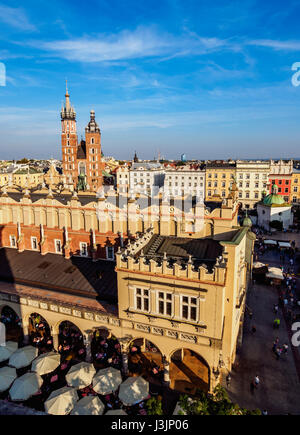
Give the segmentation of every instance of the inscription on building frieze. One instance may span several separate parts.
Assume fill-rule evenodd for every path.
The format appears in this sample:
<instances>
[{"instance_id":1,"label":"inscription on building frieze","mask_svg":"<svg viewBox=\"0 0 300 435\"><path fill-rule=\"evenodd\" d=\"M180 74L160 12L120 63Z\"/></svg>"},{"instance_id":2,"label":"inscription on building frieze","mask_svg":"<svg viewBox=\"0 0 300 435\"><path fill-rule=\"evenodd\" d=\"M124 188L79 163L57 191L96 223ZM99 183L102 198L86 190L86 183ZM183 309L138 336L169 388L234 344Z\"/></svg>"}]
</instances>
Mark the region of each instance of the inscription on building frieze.
<instances>
[{"instance_id":1,"label":"inscription on building frieze","mask_svg":"<svg viewBox=\"0 0 300 435\"><path fill-rule=\"evenodd\" d=\"M37 301L32 300L28 300L28 305L36 308L39 307L39 302Z\"/></svg>"},{"instance_id":2,"label":"inscription on building frieze","mask_svg":"<svg viewBox=\"0 0 300 435\"><path fill-rule=\"evenodd\" d=\"M71 309L69 308L63 307L59 307L60 314L61 313L71 315Z\"/></svg>"},{"instance_id":3,"label":"inscription on building frieze","mask_svg":"<svg viewBox=\"0 0 300 435\"><path fill-rule=\"evenodd\" d=\"M184 341L195 343L197 342L197 337L195 336L183 333L180 334L180 339Z\"/></svg>"},{"instance_id":4,"label":"inscription on building frieze","mask_svg":"<svg viewBox=\"0 0 300 435\"><path fill-rule=\"evenodd\" d=\"M164 334L164 330L162 328L152 327L152 333L156 335L162 335Z\"/></svg>"},{"instance_id":5,"label":"inscription on building frieze","mask_svg":"<svg viewBox=\"0 0 300 435\"><path fill-rule=\"evenodd\" d=\"M54 305L50 305L50 310L57 312L58 312L58 306Z\"/></svg>"},{"instance_id":6,"label":"inscription on building frieze","mask_svg":"<svg viewBox=\"0 0 300 435\"><path fill-rule=\"evenodd\" d=\"M100 323L108 323L108 317L106 316L97 315L96 313L95 317L95 321L96 321Z\"/></svg>"},{"instance_id":7,"label":"inscription on building frieze","mask_svg":"<svg viewBox=\"0 0 300 435\"><path fill-rule=\"evenodd\" d=\"M9 295L5 294L2 294L0 295L1 299L5 300L9 300L9 298L10 300Z\"/></svg>"},{"instance_id":8,"label":"inscription on building frieze","mask_svg":"<svg viewBox=\"0 0 300 435\"><path fill-rule=\"evenodd\" d=\"M173 338L178 339L178 333L176 331L168 330L167 329L166 334L167 336Z\"/></svg>"},{"instance_id":9,"label":"inscription on building frieze","mask_svg":"<svg viewBox=\"0 0 300 435\"><path fill-rule=\"evenodd\" d=\"M150 327L142 324L138 324L138 322L135 326L135 329L143 331L150 332Z\"/></svg>"},{"instance_id":10,"label":"inscription on building frieze","mask_svg":"<svg viewBox=\"0 0 300 435\"><path fill-rule=\"evenodd\" d=\"M120 326L120 321L119 319L111 318L110 319L110 323L115 326Z\"/></svg>"},{"instance_id":11,"label":"inscription on building frieze","mask_svg":"<svg viewBox=\"0 0 300 435\"><path fill-rule=\"evenodd\" d=\"M94 318L93 313L87 312L84 313L84 318L88 320L94 320Z\"/></svg>"}]
</instances>

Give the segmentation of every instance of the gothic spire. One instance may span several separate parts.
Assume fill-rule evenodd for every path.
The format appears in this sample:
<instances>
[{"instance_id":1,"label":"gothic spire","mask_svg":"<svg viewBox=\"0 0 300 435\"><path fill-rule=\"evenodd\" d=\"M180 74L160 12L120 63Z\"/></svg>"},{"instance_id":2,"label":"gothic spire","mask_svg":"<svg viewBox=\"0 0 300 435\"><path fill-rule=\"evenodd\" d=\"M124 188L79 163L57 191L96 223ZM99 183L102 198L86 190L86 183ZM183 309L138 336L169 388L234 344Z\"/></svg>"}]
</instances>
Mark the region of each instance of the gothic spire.
<instances>
[{"instance_id":1,"label":"gothic spire","mask_svg":"<svg viewBox=\"0 0 300 435\"><path fill-rule=\"evenodd\" d=\"M66 82L66 86L65 103L65 107L62 107L61 114L61 119L64 120L75 120L76 118L76 113L74 109L75 108L71 106L70 101L70 96L68 90L67 83L67 79Z\"/></svg>"}]
</instances>

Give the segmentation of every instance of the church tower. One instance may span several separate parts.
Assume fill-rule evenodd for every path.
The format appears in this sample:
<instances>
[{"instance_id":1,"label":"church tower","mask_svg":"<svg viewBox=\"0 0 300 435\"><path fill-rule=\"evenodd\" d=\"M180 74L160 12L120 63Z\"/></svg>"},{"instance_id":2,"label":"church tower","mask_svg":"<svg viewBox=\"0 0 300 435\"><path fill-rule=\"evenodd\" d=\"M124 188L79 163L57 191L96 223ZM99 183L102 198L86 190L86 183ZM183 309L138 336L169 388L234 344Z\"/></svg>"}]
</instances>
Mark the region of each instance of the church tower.
<instances>
[{"instance_id":1,"label":"church tower","mask_svg":"<svg viewBox=\"0 0 300 435\"><path fill-rule=\"evenodd\" d=\"M72 188L77 185L78 176L77 159L78 140L77 136L76 127L76 113L74 109L70 103L70 96L68 92L67 83L66 85L65 104L62 108L61 113L61 119L62 133L61 137L62 149L62 162L63 174L65 179L65 183Z\"/></svg>"},{"instance_id":2,"label":"church tower","mask_svg":"<svg viewBox=\"0 0 300 435\"><path fill-rule=\"evenodd\" d=\"M103 177L102 172L104 169L105 164L102 162L101 141L101 134L100 129L95 119L95 112L91 109L90 116L90 120L85 130L86 154L86 165L87 187L90 190L96 191L102 186L103 182Z\"/></svg>"}]
</instances>

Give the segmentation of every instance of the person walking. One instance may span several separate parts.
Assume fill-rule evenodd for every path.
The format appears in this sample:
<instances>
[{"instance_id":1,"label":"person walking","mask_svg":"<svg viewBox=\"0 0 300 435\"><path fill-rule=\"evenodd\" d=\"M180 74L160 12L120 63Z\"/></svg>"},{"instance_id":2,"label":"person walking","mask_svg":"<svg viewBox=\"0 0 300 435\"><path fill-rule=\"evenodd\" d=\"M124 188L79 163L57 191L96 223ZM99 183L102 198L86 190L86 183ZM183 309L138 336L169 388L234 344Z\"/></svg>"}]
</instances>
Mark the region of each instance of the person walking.
<instances>
[{"instance_id":1,"label":"person walking","mask_svg":"<svg viewBox=\"0 0 300 435\"><path fill-rule=\"evenodd\" d=\"M259 376L257 374L254 379L254 382L255 388L258 388L258 386L260 382Z\"/></svg>"},{"instance_id":2,"label":"person walking","mask_svg":"<svg viewBox=\"0 0 300 435\"><path fill-rule=\"evenodd\" d=\"M285 342L282 347L282 354L285 354L286 355L288 351L288 346Z\"/></svg>"},{"instance_id":3,"label":"person walking","mask_svg":"<svg viewBox=\"0 0 300 435\"><path fill-rule=\"evenodd\" d=\"M277 337L273 343L272 350L275 354L276 352L277 346L279 342L279 338Z\"/></svg>"},{"instance_id":4,"label":"person walking","mask_svg":"<svg viewBox=\"0 0 300 435\"><path fill-rule=\"evenodd\" d=\"M273 328L275 329L279 329L280 325L280 320L279 318L275 318L273 324Z\"/></svg>"},{"instance_id":5,"label":"person walking","mask_svg":"<svg viewBox=\"0 0 300 435\"><path fill-rule=\"evenodd\" d=\"M229 372L226 378L226 383L228 388L230 385L231 380L231 376Z\"/></svg>"},{"instance_id":6,"label":"person walking","mask_svg":"<svg viewBox=\"0 0 300 435\"><path fill-rule=\"evenodd\" d=\"M274 309L274 313L277 314L278 312L278 304L274 304L274 308L272 309Z\"/></svg>"},{"instance_id":7,"label":"person walking","mask_svg":"<svg viewBox=\"0 0 300 435\"><path fill-rule=\"evenodd\" d=\"M279 360L282 352L282 349L278 347L277 347L275 352L276 356L276 359Z\"/></svg>"}]
</instances>

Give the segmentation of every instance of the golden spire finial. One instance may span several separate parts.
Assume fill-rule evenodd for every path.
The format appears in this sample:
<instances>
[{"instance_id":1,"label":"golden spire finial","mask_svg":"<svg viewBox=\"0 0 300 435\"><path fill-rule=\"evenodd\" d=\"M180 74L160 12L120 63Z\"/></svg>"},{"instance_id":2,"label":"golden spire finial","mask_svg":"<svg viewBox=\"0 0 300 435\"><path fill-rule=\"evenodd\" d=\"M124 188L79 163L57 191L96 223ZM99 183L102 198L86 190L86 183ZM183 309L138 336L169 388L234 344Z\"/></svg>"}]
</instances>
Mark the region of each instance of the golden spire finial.
<instances>
[{"instance_id":1,"label":"golden spire finial","mask_svg":"<svg viewBox=\"0 0 300 435\"><path fill-rule=\"evenodd\" d=\"M66 96L69 96L67 84L67 78L66 81Z\"/></svg>"}]
</instances>

